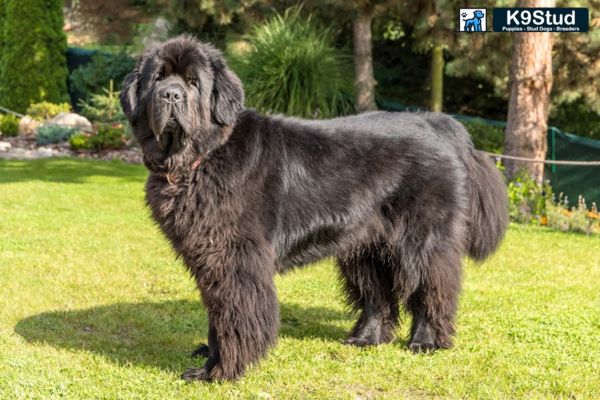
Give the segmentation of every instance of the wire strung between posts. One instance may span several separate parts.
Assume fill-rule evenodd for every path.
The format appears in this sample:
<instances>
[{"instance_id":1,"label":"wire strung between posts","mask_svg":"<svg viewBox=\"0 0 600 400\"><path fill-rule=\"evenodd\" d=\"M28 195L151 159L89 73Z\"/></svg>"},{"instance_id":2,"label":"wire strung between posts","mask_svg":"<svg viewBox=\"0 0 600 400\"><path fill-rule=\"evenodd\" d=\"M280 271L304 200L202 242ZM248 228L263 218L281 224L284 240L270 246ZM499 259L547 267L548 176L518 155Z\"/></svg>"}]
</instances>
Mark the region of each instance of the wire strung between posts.
<instances>
[{"instance_id":1,"label":"wire strung between posts","mask_svg":"<svg viewBox=\"0 0 600 400\"><path fill-rule=\"evenodd\" d=\"M11 110L4 107L0 106L0 110L10 114L12 114L20 118L22 118L26 116L24 115Z\"/></svg>"},{"instance_id":2,"label":"wire strung between posts","mask_svg":"<svg viewBox=\"0 0 600 400\"><path fill-rule=\"evenodd\" d=\"M555 160L535 159L523 157L513 156L500 154L481 151L483 153L489 156L496 158L513 160L534 163L538 163L560 165L585 166L600 166L600 161L575 161Z\"/></svg>"}]
</instances>

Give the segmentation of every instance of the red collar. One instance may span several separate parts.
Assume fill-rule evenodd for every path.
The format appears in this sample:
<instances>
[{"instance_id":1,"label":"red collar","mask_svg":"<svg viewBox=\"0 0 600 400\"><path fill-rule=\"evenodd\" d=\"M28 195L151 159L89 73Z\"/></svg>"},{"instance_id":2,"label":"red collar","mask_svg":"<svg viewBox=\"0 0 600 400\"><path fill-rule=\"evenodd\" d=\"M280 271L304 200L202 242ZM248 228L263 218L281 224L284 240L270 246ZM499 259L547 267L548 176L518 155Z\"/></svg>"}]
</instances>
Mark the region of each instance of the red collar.
<instances>
[{"instance_id":1,"label":"red collar","mask_svg":"<svg viewBox=\"0 0 600 400\"><path fill-rule=\"evenodd\" d=\"M197 170L200 165L202 161L202 157L200 157L192 164L191 169L193 171Z\"/></svg>"}]
</instances>

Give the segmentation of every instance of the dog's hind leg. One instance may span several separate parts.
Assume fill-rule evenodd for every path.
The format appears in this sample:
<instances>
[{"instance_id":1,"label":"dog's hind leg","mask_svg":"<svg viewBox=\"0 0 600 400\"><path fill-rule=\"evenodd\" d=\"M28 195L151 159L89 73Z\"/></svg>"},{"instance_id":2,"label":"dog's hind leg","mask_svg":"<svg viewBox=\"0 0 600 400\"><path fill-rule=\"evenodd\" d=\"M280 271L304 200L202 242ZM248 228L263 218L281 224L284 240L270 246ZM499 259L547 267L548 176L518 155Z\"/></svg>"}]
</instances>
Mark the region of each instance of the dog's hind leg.
<instances>
[{"instance_id":1,"label":"dog's hind leg","mask_svg":"<svg viewBox=\"0 0 600 400\"><path fill-rule=\"evenodd\" d=\"M355 324L345 344L360 346L375 345L389 342L393 340L398 318L398 300L393 293L393 278L383 259L374 247L358 250L338 259L343 283L348 301L353 308L361 312L359 318Z\"/></svg>"},{"instance_id":2,"label":"dog's hind leg","mask_svg":"<svg viewBox=\"0 0 600 400\"><path fill-rule=\"evenodd\" d=\"M421 283L415 292L408 298L407 309L411 312L413 319L409 349L415 352L426 352L441 348L448 348L452 346L452 336L454 332L454 320L460 288L461 270L461 259L459 253L449 249L445 254L432 256L426 270L422 275Z\"/></svg>"}]
</instances>

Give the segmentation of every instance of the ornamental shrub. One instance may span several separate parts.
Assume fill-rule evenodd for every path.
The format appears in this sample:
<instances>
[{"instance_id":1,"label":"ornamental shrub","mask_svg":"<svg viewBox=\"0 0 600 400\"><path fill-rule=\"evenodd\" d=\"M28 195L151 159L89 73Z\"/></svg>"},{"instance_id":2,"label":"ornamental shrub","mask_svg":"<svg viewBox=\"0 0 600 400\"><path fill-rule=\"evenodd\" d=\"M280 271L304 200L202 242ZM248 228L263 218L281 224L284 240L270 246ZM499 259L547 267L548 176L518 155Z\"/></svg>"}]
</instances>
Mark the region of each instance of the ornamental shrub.
<instances>
[{"instance_id":1,"label":"ornamental shrub","mask_svg":"<svg viewBox=\"0 0 600 400\"><path fill-rule=\"evenodd\" d=\"M28 115L34 119L39 121L43 121L51 118L63 112L70 112L71 108L70 103L64 102L66 103L55 104L50 102L44 101L45 102L36 103L29 106L26 113Z\"/></svg>"},{"instance_id":2,"label":"ornamental shrub","mask_svg":"<svg viewBox=\"0 0 600 400\"><path fill-rule=\"evenodd\" d=\"M509 214L512 221L525 223L538 222L546 217L546 207L547 203L552 201L553 193L549 182L540 185L530 176L526 170L522 170L517 175L508 185L507 189L509 201Z\"/></svg>"},{"instance_id":3,"label":"ornamental shrub","mask_svg":"<svg viewBox=\"0 0 600 400\"><path fill-rule=\"evenodd\" d=\"M69 138L69 142L70 146L73 150L84 150L91 149L89 138L90 135L86 135L86 134L82 132L79 132L74 134Z\"/></svg>"},{"instance_id":4,"label":"ornamental shrub","mask_svg":"<svg viewBox=\"0 0 600 400\"><path fill-rule=\"evenodd\" d=\"M117 150L122 148L126 143L127 136L123 124L103 124L99 125L97 133L95 134L76 133L69 138L70 147L75 150L93 150L97 151L106 150Z\"/></svg>"},{"instance_id":5,"label":"ornamental shrub","mask_svg":"<svg viewBox=\"0 0 600 400\"><path fill-rule=\"evenodd\" d=\"M126 136L124 128L122 124L117 124L111 125L109 124L99 125L98 133L89 137L89 144L90 148L100 151L101 150L121 149L125 144Z\"/></svg>"},{"instance_id":6,"label":"ornamental shrub","mask_svg":"<svg viewBox=\"0 0 600 400\"><path fill-rule=\"evenodd\" d=\"M68 101L67 88L66 37L63 31L63 0L0 0L4 10L0 19L4 21L1 38L2 48L0 59L0 105L24 114L30 104L45 100L55 103Z\"/></svg>"},{"instance_id":7,"label":"ornamental shrub","mask_svg":"<svg viewBox=\"0 0 600 400\"><path fill-rule=\"evenodd\" d=\"M16 116L9 114L2 116L0 114L0 133L4 136L17 136L19 131L18 126L19 120Z\"/></svg>"},{"instance_id":8,"label":"ornamental shrub","mask_svg":"<svg viewBox=\"0 0 600 400\"><path fill-rule=\"evenodd\" d=\"M111 80L108 89L103 89L103 94L92 94L89 102L83 101L80 102L81 110L81 114L93 122L107 123L118 122L122 122L126 120L126 118L122 110L119 98L120 92L114 90L113 85L113 81Z\"/></svg>"},{"instance_id":9,"label":"ornamental shrub","mask_svg":"<svg viewBox=\"0 0 600 400\"><path fill-rule=\"evenodd\" d=\"M37 132L37 143L41 145L53 144L68 140L72 135L78 131L77 129L54 125L48 125L39 128Z\"/></svg>"},{"instance_id":10,"label":"ornamental shrub","mask_svg":"<svg viewBox=\"0 0 600 400\"><path fill-rule=\"evenodd\" d=\"M352 66L348 56L334 46L334 36L331 30L319 28L310 17L302 18L299 7L287 10L283 15L277 15L251 32L248 37L249 49L230 52L229 58L233 68L245 85L246 101L248 105L264 112L282 113L304 117L332 117L353 112Z\"/></svg>"}]
</instances>

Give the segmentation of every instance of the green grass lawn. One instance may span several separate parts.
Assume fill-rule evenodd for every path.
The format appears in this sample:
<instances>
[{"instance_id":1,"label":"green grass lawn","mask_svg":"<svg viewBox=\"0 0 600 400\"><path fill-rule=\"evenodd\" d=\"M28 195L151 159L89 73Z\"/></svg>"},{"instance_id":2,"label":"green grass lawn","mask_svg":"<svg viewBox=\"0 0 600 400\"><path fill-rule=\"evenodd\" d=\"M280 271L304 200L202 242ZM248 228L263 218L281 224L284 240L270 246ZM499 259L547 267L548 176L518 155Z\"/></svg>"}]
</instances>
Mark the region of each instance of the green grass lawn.
<instances>
[{"instance_id":1,"label":"green grass lawn","mask_svg":"<svg viewBox=\"0 0 600 400\"><path fill-rule=\"evenodd\" d=\"M455 348L430 355L414 355L405 348L409 319L404 317L396 342L364 350L340 344L354 321L343 302L333 262L327 261L276 278L283 316L278 345L239 382L218 384L184 383L179 377L182 371L203 361L188 357L195 345L206 340L207 318L192 280L151 221L142 199L146 171L140 166L69 159L32 161L0 161L0 398L205 399L236 398L280 399L461 398L600 398L600 238L556 232L540 228L512 225L500 252L482 266L467 263L457 325L458 331Z\"/></svg>"}]
</instances>

